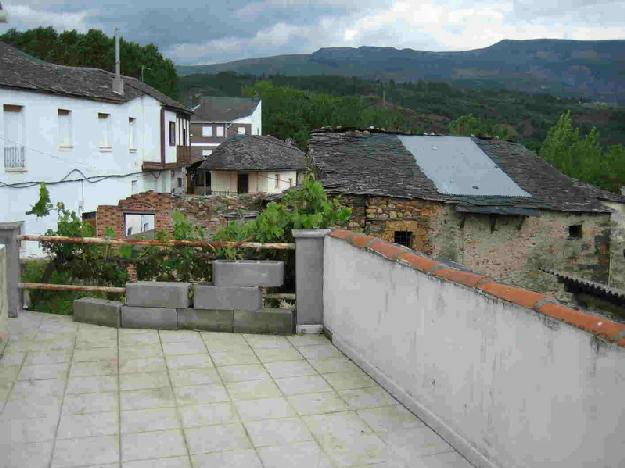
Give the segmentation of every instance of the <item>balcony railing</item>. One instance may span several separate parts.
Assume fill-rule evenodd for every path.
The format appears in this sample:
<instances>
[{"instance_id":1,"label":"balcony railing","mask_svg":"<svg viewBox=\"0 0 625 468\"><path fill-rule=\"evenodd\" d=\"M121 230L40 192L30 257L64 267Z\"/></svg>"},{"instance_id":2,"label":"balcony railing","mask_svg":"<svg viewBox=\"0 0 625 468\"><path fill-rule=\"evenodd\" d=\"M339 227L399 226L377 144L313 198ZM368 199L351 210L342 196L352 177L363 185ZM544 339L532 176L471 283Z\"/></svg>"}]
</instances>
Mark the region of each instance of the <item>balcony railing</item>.
<instances>
[{"instance_id":1,"label":"balcony railing","mask_svg":"<svg viewBox=\"0 0 625 468\"><path fill-rule=\"evenodd\" d=\"M25 168L25 146L4 146L4 164L5 170L19 170Z\"/></svg>"}]
</instances>

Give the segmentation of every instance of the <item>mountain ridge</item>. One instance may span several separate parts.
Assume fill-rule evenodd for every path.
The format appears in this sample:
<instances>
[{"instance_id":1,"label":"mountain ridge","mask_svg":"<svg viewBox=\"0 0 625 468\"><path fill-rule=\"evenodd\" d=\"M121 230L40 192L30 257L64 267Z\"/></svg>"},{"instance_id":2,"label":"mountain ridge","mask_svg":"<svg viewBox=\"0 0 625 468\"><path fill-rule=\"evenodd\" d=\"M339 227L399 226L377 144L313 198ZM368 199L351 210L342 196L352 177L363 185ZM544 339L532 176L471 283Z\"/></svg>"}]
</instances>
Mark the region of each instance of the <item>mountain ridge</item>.
<instances>
[{"instance_id":1,"label":"mountain ridge","mask_svg":"<svg viewBox=\"0 0 625 468\"><path fill-rule=\"evenodd\" d=\"M176 67L179 74L183 76L196 73L211 74L228 71L241 74L302 76L307 75L338 75L386 81L413 82L422 80L443 81L470 88L493 87L535 93L546 93L558 96L579 98L616 104L625 104L625 40L598 40L594 41L555 39L510 40L505 39L487 47L463 51L419 51L407 48L365 46L357 47L324 47L310 54L289 54L246 59L211 65L185 65Z\"/></svg>"}]
</instances>

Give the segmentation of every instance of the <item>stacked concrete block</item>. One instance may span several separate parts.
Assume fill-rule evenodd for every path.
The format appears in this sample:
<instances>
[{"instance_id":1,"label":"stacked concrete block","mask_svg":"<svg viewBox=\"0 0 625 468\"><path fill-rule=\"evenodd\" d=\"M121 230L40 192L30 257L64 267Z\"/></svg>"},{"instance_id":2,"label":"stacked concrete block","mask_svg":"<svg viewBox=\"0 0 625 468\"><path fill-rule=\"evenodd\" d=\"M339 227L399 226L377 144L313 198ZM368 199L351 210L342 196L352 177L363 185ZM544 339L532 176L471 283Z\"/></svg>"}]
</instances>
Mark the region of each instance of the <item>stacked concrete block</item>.
<instances>
[{"instance_id":1,"label":"stacked concrete block","mask_svg":"<svg viewBox=\"0 0 625 468\"><path fill-rule=\"evenodd\" d=\"M268 308L252 312L241 310L234 311L234 318L233 331L236 333L280 334L284 335L293 333L295 325L294 311L286 309L274 308Z\"/></svg>"},{"instance_id":2,"label":"stacked concrete block","mask_svg":"<svg viewBox=\"0 0 625 468\"><path fill-rule=\"evenodd\" d=\"M195 284L193 288L194 307L198 309L233 310L237 309L253 311L262 308L262 296L260 288L252 286L222 286L202 284Z\"/></svg>"},{"instance_id":3,"label":"stacked concrete block","mask_svg":"<svg viewBox=\"0 0 625 468\"><path fill-rule=\"evenodd\" d=\"M121 310L121 303L117 301L113 301L97 298L84 297L74 301L73 306L73 321L113 327L119 328L120 324Z\"/></svg>"},{"instance_id":4,"label":"stacked concrete block","mask_svg":"<svg viewBox=\"0 0 625 468\"><path fill-rule=\"evenodd\" d=\"M126 284L126 305L121 308L121 326L126 328L178 329L178 308L187 308L191 305L190 294L190 283L164 282L138 282Z\"/></svg>"},{"instance_id":5,"label":"stacked concrete block","mask_svg":"<svg viewBox=\"0 0 625 468\"><path fill-rule=\"evenodd\" d=\"M218 310L210 309L184 308L178 310L178 329L203 330L217 332L233 332L234 310Z\"/></svg>"},{"instance_id":6,"label":"stacked concrete block","mask_svg":"<svg viewBox=\"0 0 625 468\"><path fill-rule=\"evenodd\" d=\"M217 286L249 286L272 287L282 286L284 280L284 262L278 261L254 261L252 260L228 261L217 260L213 262L213 283Z\"/></svg>"}]
</instances>

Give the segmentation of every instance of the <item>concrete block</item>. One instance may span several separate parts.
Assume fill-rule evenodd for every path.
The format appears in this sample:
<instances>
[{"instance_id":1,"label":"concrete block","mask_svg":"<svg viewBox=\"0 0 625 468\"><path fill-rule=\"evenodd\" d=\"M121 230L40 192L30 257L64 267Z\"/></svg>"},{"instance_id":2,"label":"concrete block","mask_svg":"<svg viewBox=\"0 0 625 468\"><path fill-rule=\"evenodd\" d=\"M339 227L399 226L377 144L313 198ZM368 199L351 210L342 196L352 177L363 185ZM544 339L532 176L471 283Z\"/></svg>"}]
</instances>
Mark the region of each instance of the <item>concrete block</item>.
<instances>
[{"instance_id":1,"label":"concrete block","mask_svg":"<svg viewBox=\"0 0 625 468\"><path fill-rule=\"evenodd\" d=\"M193 298L194 308L201 309L224 310L234 310L236 309L254 311L262 308L262 295L259 287L245 286L219 286L203 284L194 284L193 289Z\"/></svg>"},{"instance_id":2,"label":"concrete block","mask_svg":"<svg viewBox=\"0 0 625 468\"><path fill-rule=\"evenodd\" d=\"M190 283L170 282L136 282L136 283L126 283L126 304L130 306L147 307L172 308L185 308L190 306Z\"/></svg>"},{"instance_id":3,"label":"concrete block","mask_svg":"<svg viewBox=\"0 0 625 468\"><path fill-rule=\"evenodd\" d=\"M140 328L163 329L177 329L178 316L176 308L139 307L121 306L121 326L124 328Z\"/></svg>"},{"instance_id":4,"label":"concrete block","mask_svg":"<svg viewBox=\"0 0 625 468\"><path fill-rule=\"evenodd\" d=\"M261 261L247 260L235 261L215 260L213 263L213 284L217 286L253 286L272 287L281 286L284 281L284 263L281 261Z\"/></svg>"},{"instance_id":5,"label":"concrete block","mask_svg":"<svg viewBox=\"0 0 625 468\"><path fill-rule=\"evenodd\" d=\"M97 298L84 297L73 302L73 321L113 327L120 328L121 303L117 301L110 301L105 299Z\"/></svg>"},{"instance_id":6,"label":"concrete block","mask_svg":"<svg viewBox=\"0 0 625 468\"><path fill-rule=\"evenodd\" d=\"M253 333L276 334L284 335L293 333L294 327L294 311L286 309L272 308L268 308L255 311L234 310L234 326L233 331L236 333Z\"/></svg>"},{"instance_id":7,"label":"concrete block","mask_svg":"<svg viewBox=\"0 0 625 468\"><path fill-rule=\"evenodd\" d=\"M178 329L202 330L220 332L233 332L233 320L234 310L213 310L193 308L178 309Z\"/></svg>"}]
</instances>

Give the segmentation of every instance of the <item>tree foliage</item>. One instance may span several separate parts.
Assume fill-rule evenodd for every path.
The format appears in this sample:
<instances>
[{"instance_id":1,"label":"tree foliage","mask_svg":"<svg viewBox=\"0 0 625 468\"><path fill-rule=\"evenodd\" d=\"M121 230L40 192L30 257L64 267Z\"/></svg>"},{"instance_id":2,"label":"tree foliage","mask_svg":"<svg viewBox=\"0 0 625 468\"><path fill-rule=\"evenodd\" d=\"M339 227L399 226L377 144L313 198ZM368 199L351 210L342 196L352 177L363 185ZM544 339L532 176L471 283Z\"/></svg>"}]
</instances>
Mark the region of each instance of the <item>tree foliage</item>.
<instances>
[{"instance_id":1,"label":"tree foliage","mask_svg":"<svg viewBox=\"0 0 625 468\"><path fill-rule=\"evenodd\" d=\"M449 131L450 135L467 136L494 137L507 140L512 140L516 139L517 135L516 131L510 126L479 118L470 113L459 117L449 123Z\"/></svg>"},{"instance_id":2,"label":"tree foliage","mask_svg":"<svg viewBox=\"0 0 625 468\"><path fill-rule=\"evenodd\" d=\"M625 147L621 145L609 145L605 151L599 141L599 131L594 127L585 137L579 129L574 126L570 111L562 114L556 123L549 131L540 151L542 157L567 175L590 183L607 190L618 191L620 187L625 186Z\"/></svg>"},{"instance_id":3,"label":"tree foliage","mask_svg":"<svg viewBox=\"0 0 625 468\"><path fill-rule=\"evenodd\" d=\"M40 27L22 32L11 29L4 34L0 36L0 40L13 45L23 51L38 58L52 63L71 66L99 68L110 71L114 71L114 39L106 35L98 29L91 29L85 33L80 33L75 30L66 31L59 33L51 27ZM149 44L142 46L137 43L120 39L120 58L122 74L141 79L141 67L145 67L144 75L146 83L172 97L176 98L178 77L173 64L169 59L164 58L154 44Z\"/></svg>"}]
</instances>

